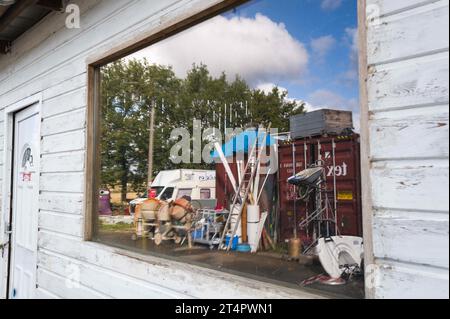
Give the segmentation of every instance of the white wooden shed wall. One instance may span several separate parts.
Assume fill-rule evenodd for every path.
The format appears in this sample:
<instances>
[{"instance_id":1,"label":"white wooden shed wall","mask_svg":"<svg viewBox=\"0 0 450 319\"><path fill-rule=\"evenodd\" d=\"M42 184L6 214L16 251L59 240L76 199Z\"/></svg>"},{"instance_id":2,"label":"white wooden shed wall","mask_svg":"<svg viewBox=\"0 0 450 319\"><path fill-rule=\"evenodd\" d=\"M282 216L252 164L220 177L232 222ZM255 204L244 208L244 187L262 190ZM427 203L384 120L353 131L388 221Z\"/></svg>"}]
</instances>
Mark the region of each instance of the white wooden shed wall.
<instances>
[{"instance_id":1,"label":"white wooden shed wall","mask_svg":"<svg viewBox=\"0 0 450 319\"><path fill-rule=\"evenodd\" d=\"M81 7L81 29L65 29L66 13L52 13L15 42L11 54L0 57L0 134L3 136L4 108L35 94L42 94L42 127L39 232L37 283L36 296L43 298L316 298L312 294L223 273L149 256L141 256L93 243L83 241L84 229L83 207L84 203L87 87L87 60L132 40L137 39L177 20L190 16L220 2L216 0L80 0L75 2ZM67 281L75 278L79 272L81 281L78 287ZM0 267L1 279L5 278L5 270ZM0 135L0 146L4 144L4 137ZM3 150L0 150L0 158L3 162Z\"/></svg>"},{"instance_id":2,"label":"white wooden shed wall","mask_svg":"<svg viewBox=\"0 0 450 319\"><path fill-rule=\"evenodd\" d=\"M369 138L371 211L366 211L366 239L373 242L373 252L367 259L376 265L370 279L374 279L373 285L369 287L369 296L379 298L448 298L449 292L449 73L449 0L367 0L367 58L369 67L367 85L369 126L367 131Z\"/></svg>"}]
</instances>

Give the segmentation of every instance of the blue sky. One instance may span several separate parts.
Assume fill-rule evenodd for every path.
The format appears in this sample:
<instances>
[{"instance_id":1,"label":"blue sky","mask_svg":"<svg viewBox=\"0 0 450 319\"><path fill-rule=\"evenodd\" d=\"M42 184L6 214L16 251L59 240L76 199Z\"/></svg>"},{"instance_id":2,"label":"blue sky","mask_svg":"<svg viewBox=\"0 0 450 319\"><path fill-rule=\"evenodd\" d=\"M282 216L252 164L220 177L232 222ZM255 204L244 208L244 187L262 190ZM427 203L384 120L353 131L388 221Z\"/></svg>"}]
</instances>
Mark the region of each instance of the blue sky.
<instances>
[{"instance_id":1,"label":"blue sky","mask_svg":"<svg viewBox=\"0 0 450 319\"><path fill-rule=\"evenodd\" d=\"M309 78L301 85L297 85L288 81L283 81L275 83L288 89L291 96L303 99L318 90L328 90L348 99L356 98L358 94L358 87L356 81L346 81L341 77L356 65L351 61L352 47L352 39L349 35L349 30L357 28L357 13L356 0L328 1L328 7L320 0L255 0L228 14L249 17L253 17L259 12L276 22L285 24L290 34L305 44L310 54L310 62L308 68ZM322 37L332 38L335 42L323 58L316 55L312 47L312 42Z\"/></svg>"},{"instance_id":2,"label":"blue sky","mask_svg":"<svg viewBox=\"0 0 450 319\"><path fill-rule=\"evenodd\" d=\"M358 122L357 45L356 41L357 11L356 0L255 0L232 11L211 19L177 35L134 54L138 58L144 57L155 63L167 65L171 65L178 76L183 77L194 63L205 63L213 75L218 76L224 71L230 78L238 74L254 87L269 91L275 85L288 90L290 98L306 102L309 110L321 108L331 108L351 110L355 112L355 121Z\"/></svg>"}]
</instances>

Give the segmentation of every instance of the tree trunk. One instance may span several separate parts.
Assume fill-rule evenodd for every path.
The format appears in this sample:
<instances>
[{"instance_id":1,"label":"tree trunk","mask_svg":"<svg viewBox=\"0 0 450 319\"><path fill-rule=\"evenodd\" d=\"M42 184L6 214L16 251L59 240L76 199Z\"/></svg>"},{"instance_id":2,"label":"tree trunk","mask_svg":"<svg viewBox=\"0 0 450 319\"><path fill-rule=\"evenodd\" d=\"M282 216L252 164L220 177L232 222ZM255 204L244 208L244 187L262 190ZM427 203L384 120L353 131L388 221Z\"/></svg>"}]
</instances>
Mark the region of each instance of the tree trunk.
<instances>
[{"instance_id":1,"label":"tree trunk","mask_svg":"<svg viewBox=\"0 0 450 319\"><path fill-rule=\"evenodd\" d=\"M122 160L122 169L121 188L121 202L123 203L127 201L128 183L128 166L126 160Z\"/></svg>"}]
</instances>

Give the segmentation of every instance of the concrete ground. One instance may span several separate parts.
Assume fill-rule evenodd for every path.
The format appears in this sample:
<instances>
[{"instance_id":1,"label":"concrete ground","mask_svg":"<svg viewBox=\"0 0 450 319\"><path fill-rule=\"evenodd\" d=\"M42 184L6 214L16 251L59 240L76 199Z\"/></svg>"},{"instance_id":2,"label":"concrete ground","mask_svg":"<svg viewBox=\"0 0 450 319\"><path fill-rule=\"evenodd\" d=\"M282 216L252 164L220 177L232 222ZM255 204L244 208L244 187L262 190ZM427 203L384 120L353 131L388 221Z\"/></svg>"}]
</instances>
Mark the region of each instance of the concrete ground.
<instances>
[{"instance_id":1,"label":"concrete ground","mask_svg":"<svg viewBox=\"0 0 450 319\"><path fill-rule=\"evenodd\" d=\"M318 283L313 284L306 287L301 286L300 283L315 276L325 273L322 267L317 263L310 265L303 265L298 262L294 262L283 259L281 255L264 253L250 254L233 252L229 253L216 250L211 250L205 246L197 245L192 249L188 249L186 245L182 247L171 242L165 242L160 246L156 246L151 239L139 239L133 242L130 232L101 231L97 238L98 242L110 245L140 253L156 255L164 258L168 258L213 269L244 276L250 278L269 282L295 289L304 289L333 298L364 298L364 283L363 278L356 278L349 281L346 285L340 286L330 286Z\"/></svg>"}]
</instances>

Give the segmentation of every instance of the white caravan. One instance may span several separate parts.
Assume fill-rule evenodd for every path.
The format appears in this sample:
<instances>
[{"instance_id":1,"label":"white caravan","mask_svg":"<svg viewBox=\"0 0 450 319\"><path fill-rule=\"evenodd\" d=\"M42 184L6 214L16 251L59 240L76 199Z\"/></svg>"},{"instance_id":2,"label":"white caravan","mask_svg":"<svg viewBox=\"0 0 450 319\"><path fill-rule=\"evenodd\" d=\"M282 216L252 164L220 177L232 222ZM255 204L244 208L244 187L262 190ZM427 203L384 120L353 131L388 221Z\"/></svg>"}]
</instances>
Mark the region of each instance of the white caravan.
<instances>
[{"instance_id":1,"label":"white caravan","mask_svg":"<svg viewBox=\"0 0 450 319\"><path fill-rule=\"evenodd\" d=\"M138 198L130 202L130 213L133 214L136 206L149 198L154 198L165 201L172 201L185 196L190 197L193 201L212 202L216 199L216 172L208 170L181 169L179 170L161 171L154 180L150 190L150 195L147 191L142 198Z\"/></svg>"}]
</instances>

